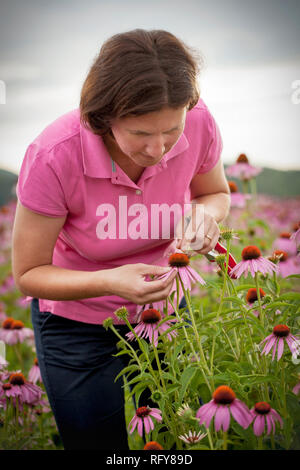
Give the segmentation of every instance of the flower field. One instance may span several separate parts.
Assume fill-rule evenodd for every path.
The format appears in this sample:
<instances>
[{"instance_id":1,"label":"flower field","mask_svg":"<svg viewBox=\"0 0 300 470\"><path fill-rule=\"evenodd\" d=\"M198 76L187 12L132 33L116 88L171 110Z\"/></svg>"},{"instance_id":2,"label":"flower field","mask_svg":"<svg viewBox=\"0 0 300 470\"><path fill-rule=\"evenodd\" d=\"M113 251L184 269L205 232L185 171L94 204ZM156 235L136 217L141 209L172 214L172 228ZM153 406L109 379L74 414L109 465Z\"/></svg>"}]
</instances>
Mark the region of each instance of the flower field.
<instances>
[{"instance_id":1,"label":"flower field","mask_svg":"<svg viewBox=\"0 0 300 470\"><path fill-rule=\"evenodd\" d=\"M214 450L279 449L300 449L300 316L300 258L297 250L300 244L299 216L300 199L279 199L255 193L255 171L248 177L239 172L238 162L231 175L240 179L240 183L230 183L232 194L232 206L230 214L222 226L219 249L211 261L201 255L174 250L168 262L177 273L173 292L166 302L146 306L142 311L137 310L137 327L129 324L125 307L111 314L103 325L118 334L111 318L125 320L128 326L128 334L118 342L119 354L129 354L130 363L119 375L118 380L124 380L129 445L132 450L145 449ZM0 209L0 449L63 449L62 445L44 389L35 355L34 337L30 317L30 305L15 287L11 272L11 235L16 203L13 201ZM146 387L150 389L151 399L155 407L139 400ZM240 169L247 170L247 161L240 159ZM186 306L180 308L180 301L185 296ZM132 397L134 393L137 405L136 410Z\"/></svg>"}]
</instances>

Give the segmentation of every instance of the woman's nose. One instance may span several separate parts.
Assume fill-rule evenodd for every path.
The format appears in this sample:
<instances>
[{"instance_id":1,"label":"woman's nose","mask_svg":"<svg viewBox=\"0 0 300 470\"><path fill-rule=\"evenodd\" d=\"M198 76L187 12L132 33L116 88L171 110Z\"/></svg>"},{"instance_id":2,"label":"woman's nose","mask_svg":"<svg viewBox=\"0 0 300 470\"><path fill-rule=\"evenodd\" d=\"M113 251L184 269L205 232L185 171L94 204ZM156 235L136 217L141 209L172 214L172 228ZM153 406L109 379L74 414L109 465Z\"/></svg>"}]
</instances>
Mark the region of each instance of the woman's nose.
<instances>
[{"instance_id":1,"label":"woman's nose","mask_svg":"<svg viewBox=\"0 0 300 470\"><path fill-rule=\"evenodd\" d=\"M165 143L163 139L157 139L150 142L148 143L146 147L146 153L150 156L154 157L158 157L162 156L165 152Z\"/></svg>"}]
</instances>

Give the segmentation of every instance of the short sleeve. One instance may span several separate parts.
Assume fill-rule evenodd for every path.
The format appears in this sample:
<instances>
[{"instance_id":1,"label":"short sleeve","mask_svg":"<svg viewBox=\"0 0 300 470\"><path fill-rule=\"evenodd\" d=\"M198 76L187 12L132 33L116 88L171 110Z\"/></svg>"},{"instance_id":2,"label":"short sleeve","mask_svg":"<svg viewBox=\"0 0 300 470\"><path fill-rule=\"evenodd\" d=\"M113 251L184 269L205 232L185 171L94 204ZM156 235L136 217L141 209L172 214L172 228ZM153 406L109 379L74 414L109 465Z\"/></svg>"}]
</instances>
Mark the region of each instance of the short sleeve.
<instances>
[{"instance_id":1,"label":"short sleeve","mask_svg":"<svg viewBox=\"0 0 300 470\"><path fill-rule=\"evenodd\" d=\"M16 188L16 193L19 200L22 205L31 210L46 216L55 217L65 216L68 212L63 189L58 173L54 168L48 151L39 149L37 145L31 143L26 152L22 164Z\"/></svg>"},{"instance_id":2,"label":"short sleeve","mask_svg":"<svg viewBox=\"0 0 300 470\"><path fill-rule=\"evenodd\" d=\"M200 159L200 163L196 172L196 174L206 173L212 169L216 165L220 158L223 147L222 139L219 128L215 120L212 115L208 111L208 120L207 124L208 142L207 148L205 152L204 157Z\"/></svg>"}]
</instances>

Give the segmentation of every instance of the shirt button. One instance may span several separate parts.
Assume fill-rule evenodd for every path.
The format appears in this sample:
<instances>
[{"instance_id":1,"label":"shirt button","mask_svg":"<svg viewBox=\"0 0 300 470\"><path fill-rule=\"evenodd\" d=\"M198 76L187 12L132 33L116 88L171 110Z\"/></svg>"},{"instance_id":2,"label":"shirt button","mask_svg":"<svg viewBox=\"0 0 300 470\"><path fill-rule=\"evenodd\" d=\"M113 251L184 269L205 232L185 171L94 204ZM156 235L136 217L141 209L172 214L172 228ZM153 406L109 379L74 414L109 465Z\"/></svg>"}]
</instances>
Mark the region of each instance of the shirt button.
<instances>
[{"instance_id":1,"label":"shirt button","mask_svg":"<svg viewBox=\"0 0 300 470\"><path fill-rule=\"evenodd\" d=\"M139 195L143 192L140 190L136 190L136 194Z\"/></svg>"}]
</instances>

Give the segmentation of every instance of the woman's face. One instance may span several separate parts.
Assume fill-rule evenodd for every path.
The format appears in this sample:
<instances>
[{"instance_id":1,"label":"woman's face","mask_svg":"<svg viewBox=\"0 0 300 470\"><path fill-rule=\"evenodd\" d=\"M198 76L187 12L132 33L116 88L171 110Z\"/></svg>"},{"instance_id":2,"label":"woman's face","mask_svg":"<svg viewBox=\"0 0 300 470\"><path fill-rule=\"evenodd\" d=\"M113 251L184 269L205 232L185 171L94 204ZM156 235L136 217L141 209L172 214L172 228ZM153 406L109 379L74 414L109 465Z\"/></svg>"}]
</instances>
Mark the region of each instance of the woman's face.
<instances>
[{"instance_id":1,"label":"woman's face","mask_svg":"<svg viewBox=\"0 0 300 470\"><path fill-rule=\"evenodd\" d=\"M116 149L126 156L133 162L139 166L146 167L157 164L163 157L176 143L180 137L184 129L187 109L186 107L175 109L166 107L159 111L149 113L141 116L120 118L115 120L111 128L112 133L115 139Z\"/></svg>"}]
</instances>

